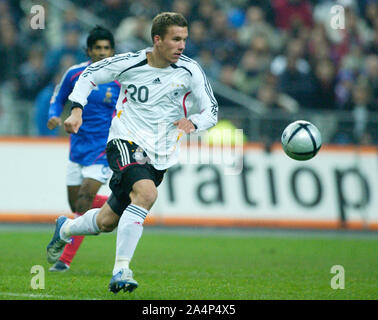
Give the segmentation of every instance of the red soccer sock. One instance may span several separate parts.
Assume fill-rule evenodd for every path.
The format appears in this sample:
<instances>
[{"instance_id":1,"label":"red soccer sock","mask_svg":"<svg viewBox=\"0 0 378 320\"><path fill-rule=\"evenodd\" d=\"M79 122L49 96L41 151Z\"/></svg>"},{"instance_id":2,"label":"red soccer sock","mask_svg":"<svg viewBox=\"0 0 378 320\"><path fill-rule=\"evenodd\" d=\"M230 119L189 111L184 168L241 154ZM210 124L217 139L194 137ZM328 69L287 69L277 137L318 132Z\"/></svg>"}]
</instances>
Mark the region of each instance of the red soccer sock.
<instances>
[{"instance_id":1,"label":"red soccer sock","mask_svg":"<svg viewBox=\"0 0 378 320\"><path fill-rule=\"evenodd\" d=\"M92 203L92 208L101 208L108 199L108 196L102 195L96 195Z\"/></svg>"},{"instance_id":2,"label":"red soccer sock","mask_svg":"<svg viewBox=\"0 0 378 320\"><path fill-rule=\"evenodd\" d=\"M66 245L62 255L59 260L60 260L65 263L65 264L70 265L72 261L84 238L84 236L74 236L73 235L71 244ZM100 195L96 195L92 203L92 208L101 208L108 198L108 196ZM80 216L80 214L75 213L76 216Z\"/></svg>"},{"instance_id":3,"label":"red soccer sock","mask_svg":"<svg viewBox=\"0 0 378 320\"><path fill-rule=\"evenodd\" d=\"M71 243L66 245L62 255L61 256L59 260L63 262L68 265L70 265L75 255L81 244L84 239L84 236L72 236L72 241Z\"/></svg>"}]
</instances>

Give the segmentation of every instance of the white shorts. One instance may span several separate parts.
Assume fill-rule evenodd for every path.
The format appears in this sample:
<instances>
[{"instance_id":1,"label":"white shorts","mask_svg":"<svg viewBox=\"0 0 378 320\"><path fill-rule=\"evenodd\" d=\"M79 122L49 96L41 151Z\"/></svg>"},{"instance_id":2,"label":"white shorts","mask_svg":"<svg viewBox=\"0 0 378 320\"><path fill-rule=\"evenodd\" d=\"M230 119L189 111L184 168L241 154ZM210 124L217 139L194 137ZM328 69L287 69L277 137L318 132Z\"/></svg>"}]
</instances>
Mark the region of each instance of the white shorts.
<instances>
[{"instance_id":1,"label":"white shorts","mask_svg":"<svg viewBox=\"0 0 378 320\"><path fill-rule=\"evenodd\" d=\"M98 181L105 184L111 176L112 172L110 168L102 164L98 164L87 166L83 166L77 163L73 162L69 160L67 167L66 182L67 186L76 186L81 185L84 178L90 178Z\"/></svg>"}]
</instances>

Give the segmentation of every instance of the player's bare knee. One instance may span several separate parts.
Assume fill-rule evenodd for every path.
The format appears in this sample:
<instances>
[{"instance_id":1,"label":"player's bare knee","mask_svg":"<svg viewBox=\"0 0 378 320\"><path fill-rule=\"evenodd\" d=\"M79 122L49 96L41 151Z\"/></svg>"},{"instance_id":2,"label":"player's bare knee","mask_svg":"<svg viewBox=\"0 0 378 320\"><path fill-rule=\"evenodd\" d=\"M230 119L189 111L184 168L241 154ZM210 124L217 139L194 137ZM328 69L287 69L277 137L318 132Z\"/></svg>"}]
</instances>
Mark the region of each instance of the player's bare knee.
<instances>
[{"instance_id":1,"label":"player's bare knee","mask_svg":"<svg viewBox=\"0 0 378 320\"><path fill-rule=\"evenodd\" d=\"M101 232L109 232L113 231L116 227L118 223L119 218L116 214L111 212L111 208L106 204L100 209L99 215L98 213L96 220L97 225Z\"/></svg>"},{"instance_id":2,"label":"player's bare knee","mask_svg":"<svg viewBox=\"0 0 378 320\"><path fill-rule=\"evenodd\" d=\"M141 195L146 204L148 204L151 208L155 202L157 198L157 189L155 188L150 190L149 190L145 192Z\"/></svg>"},{"instance_id":3,"label":"player's bare knee","mask_svg":"<svg viewBox=\"0 0 378 320\"><path fill-rule=\"evenodd\" d=\"M110 223L104 222L102 224L98 226L101 232L111 232L115 229L115 225Z\"/></svg>"},{"instance_id":4,"label":"player's bare knee","mask_svg":"<svg viewBox=\"0 0 378 320\"><path fill-rule=\"evenodd\" d=\"M114 230L116 226L116 223L110 219L106 218L98 219L97 222L98 228L99 228L101 232L110 232Z\"/></svg>"},{"instance_id":5,"label":"player's bare knee","mask_svg":"<svg viewBox=\"0 0 378 320\"><path fill-rule=\"evenodd\" d=\"M130 198L132 202L133 203L137 205L141 206L147 209L148 210L152 207L157 198L157 192L156 188L145 188L147 189L140 190L136 193L135 191L130 193Z\"/></svg>"}]
</instances>

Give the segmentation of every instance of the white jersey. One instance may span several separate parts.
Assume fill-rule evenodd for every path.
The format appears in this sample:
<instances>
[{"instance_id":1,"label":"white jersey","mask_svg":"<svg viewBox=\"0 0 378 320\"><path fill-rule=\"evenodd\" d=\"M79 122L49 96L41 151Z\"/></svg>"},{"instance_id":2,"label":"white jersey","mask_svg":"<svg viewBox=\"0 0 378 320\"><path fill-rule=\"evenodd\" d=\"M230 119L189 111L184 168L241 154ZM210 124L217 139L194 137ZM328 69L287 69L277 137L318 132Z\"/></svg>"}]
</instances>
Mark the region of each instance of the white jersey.
<instances>
[{"instance_id":1,"label":"white jersey","mask_svg":"<svg viewBox=\"0 0 378 320\"><path fill-rule=\"evenodd\" d=\"M197 131L205 130L217 124L218 104L213 94L212 89L203 71L197 62L187 57L182 55L178 62L165 68L156 68L148 65L146 53L153 49L148 48L138 52L121 54L102 60L87 67L81 75L69 97L71 101L79 103L84 107L87 103L87 98L93 88L100 84L116 80L120 82L121 88L116 107L117 113L113 120L110 128L108 141L116 138L133 141L145 151L156 169L161 170L168 168L178 161L179 144L180 136L174 122L185 117L193 122L197 127Z\"/></svg>"}]
</instances>

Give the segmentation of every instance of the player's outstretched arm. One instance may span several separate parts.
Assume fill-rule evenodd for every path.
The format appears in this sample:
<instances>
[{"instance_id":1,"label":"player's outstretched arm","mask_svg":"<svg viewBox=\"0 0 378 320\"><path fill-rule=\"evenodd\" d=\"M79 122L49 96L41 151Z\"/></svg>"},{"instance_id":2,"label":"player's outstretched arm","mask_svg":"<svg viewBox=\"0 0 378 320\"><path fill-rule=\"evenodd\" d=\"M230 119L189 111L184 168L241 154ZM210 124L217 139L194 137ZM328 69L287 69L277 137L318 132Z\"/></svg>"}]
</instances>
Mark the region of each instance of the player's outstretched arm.
<instances>
[{"instance_id":1,"label":"player's outstretched arm","mask_svg":"<svg viewBox=\"0 0 378 320\"><path fill-rule=\"evenodd\" d=\"M61 125L62 123L61 114L63 110L65 104L71 91L72 91L73 87L72 77L77 71L73 66L67 70L59 83L55 87L53 95L51 99L50 104L48 115L48 120L47 125L48 129L52 130Z\"/></svg>"},{"instance_id":2,"label":"player's outstretched arm","mask_svg":"<svg viewBox=\"0 0 378 320\"><path fill-rule=\"evenodd\" d=\"M78 107L76 107L72 109L71 114L64 122L64 128L67 133L77 133L82 124L82 108Z\"/></svg>"},{"instance_id":3,"label":"player's outstretched arm","mask_svg":"<svg viewBox=\"0 0 378 320\"><path fill-rule=\"evenodd\" d=\"M118 75L127 68L129 55L125 54L119 55L107 58L94 63L88 66L81 74L72 91L68 98L71 102L78 103L84 107L87 103L87 99L91 92L97 85L105 83L111 82L118 79Z\"/></svg>"}]
</instances>

